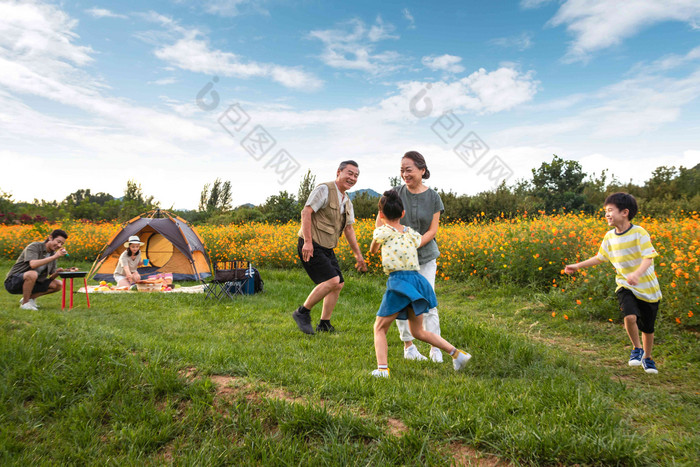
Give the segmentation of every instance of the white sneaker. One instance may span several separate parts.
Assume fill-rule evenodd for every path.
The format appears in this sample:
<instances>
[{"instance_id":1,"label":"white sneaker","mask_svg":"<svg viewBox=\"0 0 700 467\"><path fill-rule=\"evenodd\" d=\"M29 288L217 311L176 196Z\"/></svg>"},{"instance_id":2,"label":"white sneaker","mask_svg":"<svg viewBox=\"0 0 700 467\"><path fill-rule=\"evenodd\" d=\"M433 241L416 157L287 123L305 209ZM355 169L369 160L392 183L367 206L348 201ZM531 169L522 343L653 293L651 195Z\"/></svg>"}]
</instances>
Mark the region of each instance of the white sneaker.
<instances>
[{"instance_id":1,"label":"white sneaker","mask_svg":"<svg viewBox=\"0 0 700 467\"><path fill-rule=\"evenodd\" d=\"M413 343L410 347L406 348L404 348L404 358L408 360L412 360L423 361L428 359L420 353L417 348Z\"/></svg>"},{"instance_id":2,"label":"white sneaker","mask_svg":"<svg viewBox=\"0 0 700 467\"><path fill-rule=\"evenodd\" d=\"M35 307L38 309L40 307L36 301L32 298L30 298L28 302L29 303L30 303ZM23 298L24 297L20 298L19 303L21 306L23 303Z\"/></svg>"},{"instance_id":3,"label":"white sneaker","mask_svg":"<svg viewBox=\"0 0 700 467\"><path fill-rule=\"evenodd\" d=\"M462 369L472 357L470 354L465 352L461 350L456 350L456 358L453 358L453 367L456 372Z\"/></svg>"},{"instance_id":4,"label":"white sneaker","mask_svg":"<svg viewBox=\"0 0 700 467\"><path fill-rule=\"evenodd\" d=\"M433 362L439 363L443 363L443 359L441 350L439 348L435 347L431 347L430 352L430 357Z\"/></svg>"},{"instance_id":5,"label":"white sneaker","mask_svg":"<svg viewBox=\"0 0 700 467\"><path fill-rule=\"evenodd\" d=\"M389 370L388 368L386 369L376 369L371 372L372 377L384 378L388 378L389 376Z\"/></svg>"},{"instance_id":6,"label":"white sneaker","mask_svg":"<svg viewBox=\"0 0 700 467\"><path fill-rule=\"evenodd\" d=\"M20 305L20 309L38 311L38 308L33 304L32 304L30 300L29 302L21 304Z\"/></svg>"}]
</instances>

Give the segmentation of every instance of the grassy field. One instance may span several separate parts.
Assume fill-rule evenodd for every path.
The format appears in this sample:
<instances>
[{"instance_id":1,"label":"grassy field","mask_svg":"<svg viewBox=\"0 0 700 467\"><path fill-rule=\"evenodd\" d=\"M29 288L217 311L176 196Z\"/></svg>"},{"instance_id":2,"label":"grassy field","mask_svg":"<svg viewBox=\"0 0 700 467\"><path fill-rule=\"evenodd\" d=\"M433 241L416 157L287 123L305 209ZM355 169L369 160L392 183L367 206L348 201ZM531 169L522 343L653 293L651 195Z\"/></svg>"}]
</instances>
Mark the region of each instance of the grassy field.
<instances>
[{"instance_id":1,"label":"grassy field","mask_svg":"<svg viewBox=\"0 0 700 467\"><path fill-rule=\"evenodd\" d=\"M651 375L627 366L629 345L619 322L600 322L577 316L553 295L542 295L523 288L494 287L482 282L441 282L437 291L443 336L474 355L466 370L455 374L447 357L445 363L403 361L398 332L389 332L391 379L378 381L368 375L375 366L371 328L384 286L384 278L350 273L332 321L338 332L307 337L298 332L290 312L302 302L312 285L302 271L262 270L266 293L215 303L197 295L170 294L91 295L92 308L86 309L83 297L76 295L76 309L61 311L59 295L40 298L38 313L18 309L18 297L0 292L0 462L4 465L53 464L350 465L556 465L696 465L700 455L699 335L660 323L655 356L661 374ZM3 278L11 262L0 262Z\"/></svg>"}]
</instances>

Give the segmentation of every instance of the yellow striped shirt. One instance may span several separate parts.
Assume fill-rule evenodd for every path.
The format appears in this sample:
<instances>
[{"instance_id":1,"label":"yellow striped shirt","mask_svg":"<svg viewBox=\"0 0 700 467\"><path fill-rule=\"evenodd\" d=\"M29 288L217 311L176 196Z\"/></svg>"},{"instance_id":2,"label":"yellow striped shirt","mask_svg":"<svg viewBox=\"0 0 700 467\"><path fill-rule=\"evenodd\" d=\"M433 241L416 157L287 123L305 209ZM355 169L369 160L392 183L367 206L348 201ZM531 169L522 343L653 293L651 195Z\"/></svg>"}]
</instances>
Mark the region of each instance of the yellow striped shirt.
<instances>
[{"instance_id":1,"label":"yellow striped shirt","mask_svg":"<svg viewBox=\"0 0 700 467\"><path fill-rule=\"evenodd\" d=\"M648 258L652 259L658 255L651 243L649 234L640 226L633 225L626 231L618 235L614 229L607 232L600 247L597 258L602 261L610 261L616 270L616 291L623 287L629 290L639 299L651 303L659 301L662 297L660 287L654 269L653 259L649 268L644 272L636 286L630 285L625 277L636 270L644 259Z\"/></svg>"}]
</instances>

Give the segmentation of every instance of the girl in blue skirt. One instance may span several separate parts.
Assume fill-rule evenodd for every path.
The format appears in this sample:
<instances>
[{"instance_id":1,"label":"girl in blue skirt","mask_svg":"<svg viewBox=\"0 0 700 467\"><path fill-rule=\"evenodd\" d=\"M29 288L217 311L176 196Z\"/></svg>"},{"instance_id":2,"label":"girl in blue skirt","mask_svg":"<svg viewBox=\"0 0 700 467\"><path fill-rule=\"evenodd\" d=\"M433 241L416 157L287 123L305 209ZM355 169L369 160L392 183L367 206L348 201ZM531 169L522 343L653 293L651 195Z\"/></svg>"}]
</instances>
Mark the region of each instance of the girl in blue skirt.
<instances>
[{"instance_id":1,"label":"girl in blue skirt","mask_svg":"<svg viewBox=\"0 0 700 467\"><path fill-rule=\"evenodd\" d=\"M417 249L421 243L421 235L409 227L399 224L405 213L399 194L393 190L387 190L379 201L379 218L383 224L374 230L370 252L375 253L381 248L382 263L385 273L389 275L387 282L387 289L383 297L374 326L374 340L378 369L371 372L374 377L389 377L388 358L387 332L395 319L408 320L411 333L414 337L443 350L452 356L454 370L461 370L471 358L470 354L457 349L444 339L438 335L423 329L423 313L437 306L437 299L429 282L417 272L419 268Z\"/></svg>"}]
</instances>

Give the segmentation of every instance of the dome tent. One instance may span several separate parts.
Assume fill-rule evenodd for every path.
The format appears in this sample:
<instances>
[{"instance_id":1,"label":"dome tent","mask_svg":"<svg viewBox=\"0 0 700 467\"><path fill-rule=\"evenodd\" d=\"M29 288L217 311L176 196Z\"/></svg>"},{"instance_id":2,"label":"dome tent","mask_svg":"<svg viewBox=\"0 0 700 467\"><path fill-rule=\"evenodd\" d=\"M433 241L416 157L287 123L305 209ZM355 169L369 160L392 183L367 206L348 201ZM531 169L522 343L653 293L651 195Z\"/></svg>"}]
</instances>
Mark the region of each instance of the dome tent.
<instances>
[{"instance_id":1,"label":"dome tent","mask_svg":"<svg viewBox=\"0 0 700 467\"><path fill-rule=\"evenodd\" d=\"M173 280L202 280L211 275L210 261L203 242L201 238L184 219L158 209L140 215L126 222L120 231L113 236L99 254L90 271L89 277L98 280L112 281L114 271L120 255L125 249L124 244L130 236L137 235L145 244L141 249L143 258L149 258L149 266L138 269L141 276L160 273L173 273Z\"/></svg>"}]
</instances>

